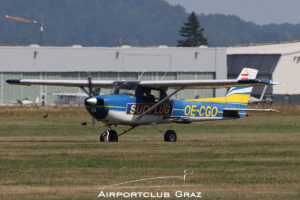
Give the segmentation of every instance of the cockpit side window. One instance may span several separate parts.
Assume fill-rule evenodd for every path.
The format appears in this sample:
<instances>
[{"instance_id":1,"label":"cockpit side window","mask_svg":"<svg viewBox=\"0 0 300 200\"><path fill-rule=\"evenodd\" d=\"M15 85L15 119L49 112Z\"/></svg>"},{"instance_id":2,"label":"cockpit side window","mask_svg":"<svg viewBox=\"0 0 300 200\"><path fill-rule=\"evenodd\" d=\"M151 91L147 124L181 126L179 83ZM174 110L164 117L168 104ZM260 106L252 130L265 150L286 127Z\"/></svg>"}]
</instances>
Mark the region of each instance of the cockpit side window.
<instances>
[{"instance_id":1,"label":"cockpit side window","mask_svg":"<svg viewBox=\"0 0 300 200\"><path fill-rule=\"evenodd\" d=\"M166 90L164 89L157 89L144 88L143 97L144 100L147 100L153 102L157 102L161 100L167 96Z\"/></svg>"},{"instance_id":2,"label":"cockpit side window","mask_svg":"<svg viewBox=\"0 0 300 200\"><path fill-rule=\"evenodd\" d=\"M143 96L143 100L150 102L155 102L156 98L155 97L151 92L151 89L149 88L144 88Z\"/></svg>"}]
</instances>

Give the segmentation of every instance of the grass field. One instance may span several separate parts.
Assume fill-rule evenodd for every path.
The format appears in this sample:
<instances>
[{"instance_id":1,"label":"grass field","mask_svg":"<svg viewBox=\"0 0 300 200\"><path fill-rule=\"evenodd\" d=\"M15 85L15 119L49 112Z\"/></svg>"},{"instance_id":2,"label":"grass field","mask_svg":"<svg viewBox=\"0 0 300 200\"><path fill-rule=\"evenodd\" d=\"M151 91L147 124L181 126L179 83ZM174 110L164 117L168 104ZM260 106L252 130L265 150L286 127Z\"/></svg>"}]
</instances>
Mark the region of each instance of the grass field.
<instances>
[{"instance_id":1,"label":"grass field","mask_svg":"<svg viewBox=\"0 0 300 200\"><path fill-rule=\"evenodd\" d=\"M104 128L103 123L97 123L95 128L90 126L90 118L83 108L19 108L0 108L0 199L96 199L100 191L151 191L156 192L169 191L172 195L176 190L202 192L202 199L300 199L300 112L299 107L279 107L281 113L269 114L253 114L244 119L236 120L196 123L189 125L165 125L159 126L165 130L173 128L178 133L178 143L164 143L161 135L150 126L140 127L129 133L120 137L118 143L99 143L99 134ZM192 170L193 174L188 176L185 183L180 179L173 178L145 181L101 189L101 187L137 179L165 176L182 176L185 169ZM86 127L80 124L85 121L89 122ZM45 113L49 114L48 118L42 118ZM116 127L117 132L125 127ZM169 199L175 199L174 195Z\"/></svg>"}]
</instances>

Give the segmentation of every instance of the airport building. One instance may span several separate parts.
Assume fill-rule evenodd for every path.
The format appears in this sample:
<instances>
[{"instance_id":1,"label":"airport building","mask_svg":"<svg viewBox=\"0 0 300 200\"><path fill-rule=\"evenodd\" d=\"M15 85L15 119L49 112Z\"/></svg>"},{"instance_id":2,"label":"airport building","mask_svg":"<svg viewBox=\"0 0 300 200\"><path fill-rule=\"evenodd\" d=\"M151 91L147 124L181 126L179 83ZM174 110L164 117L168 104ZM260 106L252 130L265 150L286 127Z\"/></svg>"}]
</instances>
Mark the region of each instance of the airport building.
<instances>
[{"instance_id":1,"label":"airport building","mask_svg":"<svg viewBox=\"0 0 300 200\"><path fill-rule=\"evenodd\" d=\"M299 77L300 71L300 42L288 42L288 43L260 44L248 46L232 47L227 49L227 54L228 78L235 78L239 73L242 66L245 66L259 69L258 79L271 79L280 83L280 85L272 86L268 86L266 93L266 97L271 96L274 103L293 104L300 104L300 81ZM264 87L256 87L253 91L253 95L256 97L260 97Z\"/></svg>"},{"instance_id":2,"label":"airport building","mask_svg":"<svg viewBox=\"0 0 300 200\"><path fill-rule=\"evenodd\" d=\"M194 48L166 47L168 46L140 48L127 46L117 47L83 47L79 46L65 47L42 47L35 45L30 46L20 46L14 47L4 46L0 47L0 105L10 105L15 103L17 99L27 98L34 102L40 102L43 100L47 104L52 104L56 98L55 93L82 93L81 89L75 88L40 86L20 86L10 85L6 83L6 79L79 79L77 80L87 79L87 74L91 72L93 80L137 80L139 76L141 80L155 80L210 79L227 79L227 61L226 48L208 48L204 47ZM180 91L175 98L183 99L184 98L224 96L227 89L206 89L204 90L188 90ZM102 94L109 93L109 90L101 89Z\"/></svg>"}]
</instances>

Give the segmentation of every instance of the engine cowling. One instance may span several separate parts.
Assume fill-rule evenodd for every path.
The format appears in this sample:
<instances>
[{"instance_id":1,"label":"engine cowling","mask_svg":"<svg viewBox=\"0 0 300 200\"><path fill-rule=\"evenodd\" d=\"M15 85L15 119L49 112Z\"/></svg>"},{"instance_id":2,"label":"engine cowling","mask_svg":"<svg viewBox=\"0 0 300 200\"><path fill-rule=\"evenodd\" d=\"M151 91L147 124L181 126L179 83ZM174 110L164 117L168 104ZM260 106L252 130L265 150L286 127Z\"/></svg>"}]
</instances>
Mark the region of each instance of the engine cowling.
<instances>
[{"instance_id":1,"label":"engine cowling","mask_svg":"<svg viewBox=\"0 0 300 200\"><path fill-rule=\"evenodd\" d=\"M106 107L105 106L104 99L103 99L99 96L95 96L97 97L93 97L85 99L85 104L88 111L93 117L99 120L103 119L107 116L108 112L108 108Z\"/></svg>"}]
</instances>

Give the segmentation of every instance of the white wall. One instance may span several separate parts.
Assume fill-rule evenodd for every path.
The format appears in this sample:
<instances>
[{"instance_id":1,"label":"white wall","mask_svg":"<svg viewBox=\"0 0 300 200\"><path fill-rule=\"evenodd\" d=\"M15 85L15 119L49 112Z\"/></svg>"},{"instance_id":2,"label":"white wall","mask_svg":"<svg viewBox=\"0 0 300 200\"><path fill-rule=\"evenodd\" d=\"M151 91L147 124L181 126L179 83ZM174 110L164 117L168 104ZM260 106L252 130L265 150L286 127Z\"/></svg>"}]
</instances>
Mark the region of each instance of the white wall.
<instances>
[{"instance_id":1,"label":"white wall","mask_svg":"<svg viewBox=\"0 0 300 200\"><path fill-rule=\"evenodd\" d=\"M100 47L84 47L80 48L64 47L0 47L0 72L61 72L82 71L131 72L143 71L172 72L217 72L217 79L227 77L226 56L226 48L182 48L178 47L160 48L136 48Z\"/></svg>"},{"instance_id":2,"label":"white wall","mask_svg":"<svg viewBox=\"0 0 300 200\"><path fill-rule=\"evenodd\" d=\"M279 85L273 86L273 94L300 94L300 53L294 53L296 54L292 54L282 55L279 61L277 66L274 71L273 76L273 80L282 83Z\"/></svg>"}]
</instances>

